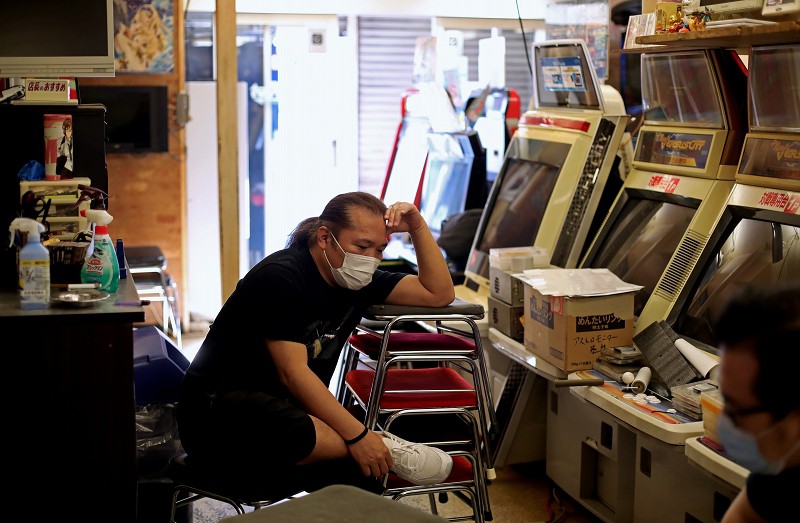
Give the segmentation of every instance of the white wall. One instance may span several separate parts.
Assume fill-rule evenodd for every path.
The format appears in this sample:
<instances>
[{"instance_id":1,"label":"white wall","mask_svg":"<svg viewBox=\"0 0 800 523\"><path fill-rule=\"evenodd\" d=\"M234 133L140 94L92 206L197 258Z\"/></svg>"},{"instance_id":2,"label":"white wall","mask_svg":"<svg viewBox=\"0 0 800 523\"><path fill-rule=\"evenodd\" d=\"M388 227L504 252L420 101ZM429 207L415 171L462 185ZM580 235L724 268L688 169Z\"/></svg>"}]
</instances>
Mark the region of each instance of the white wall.
<instances>
[{"instance_id":1,"label":"white wall","mask_svg":"<svg viewBox=\"0 0 800 523\"><path fill-rule=\"evenodd\" d=\"M187 176L187 290L184 297L185 306L189 312L211 319L215 317L222 305L219 218L219 197L218 184L216 82L186 82L190 103L190 120L186 126ZM237 84L239 135L238 151L240 234L240 275L247 271L249 224L248 206L249 186L248 180L247 97L246 83L241 82Z\"/></svg>"}]
</instances>

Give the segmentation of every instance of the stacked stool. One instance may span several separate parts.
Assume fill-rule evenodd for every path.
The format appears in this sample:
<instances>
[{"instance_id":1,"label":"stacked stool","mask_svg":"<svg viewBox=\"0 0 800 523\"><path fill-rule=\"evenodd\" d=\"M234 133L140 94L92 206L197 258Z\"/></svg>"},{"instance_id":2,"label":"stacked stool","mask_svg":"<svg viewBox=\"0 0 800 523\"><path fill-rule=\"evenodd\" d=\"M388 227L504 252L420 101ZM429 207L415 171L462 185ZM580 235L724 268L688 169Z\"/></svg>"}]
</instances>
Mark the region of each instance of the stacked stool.
<instances>
[{"instance_id":1,"label":"stacked stool","mask_svg":"<svg viewBox=\"0 0 800 523\"><path fill-rule=\"evenodd\" d=\"M146 299L152 302L161 302L161 330L174 338L179 349L181 348L181 323L180 318L177 285L167 272L167 261L160 248L153 245L145 246L125 246L125 256L129 271L133 276L136 289L141 299Z\"/></svg>"},{"instance_id":2,"label":"stacked stool","mask_svg":"<svg viewBox=\"0 0 800 523\"><path fill-rule=\"evenodd\" d=\"M345 406L351 408L352 403L363 409L365 425L372 430L389 430L392 424L403 419L404 425L413 418L422 419L426 429L415 437L414 441L440 447L454 455L454 470L444 483L425 487L404 484L390 473L385 480L386 494L394 497L427 494L454 492L461 494L473 509L473 519L480 522L492 519L488 496L487 479L493 477L491 448L496 421L488 386L488 379L479 329L474 320L483 318L483 306L458 301L444 308L416 307L385 305L373 306L366 312L365 319L388 322L382 331L360 327L349 339L344 351L339 396ZM456 431L432 429L436 425L423 417L434 416L440 419L451 418L459 421ZM406 323L436 326L428 332L400 332L398 328ZM465 329L454 327L463 324Z\"/></svg>"}]
</instances>

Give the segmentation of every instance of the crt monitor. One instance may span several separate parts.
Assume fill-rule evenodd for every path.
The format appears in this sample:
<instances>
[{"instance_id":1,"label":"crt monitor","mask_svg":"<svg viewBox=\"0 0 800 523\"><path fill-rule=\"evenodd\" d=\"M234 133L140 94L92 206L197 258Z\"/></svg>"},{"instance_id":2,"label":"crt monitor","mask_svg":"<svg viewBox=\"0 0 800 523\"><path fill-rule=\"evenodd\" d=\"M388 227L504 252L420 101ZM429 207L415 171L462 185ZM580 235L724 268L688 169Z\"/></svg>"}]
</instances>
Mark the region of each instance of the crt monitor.
<instances>
[{"instance_id":1,"label":"crt monitor","mask_svg":"<svg viewBox=\"0 0 800 523\"><path fill-rule=\"evenodd\" d=\"M485 204L486 180L485 155L476 131L470 131L465 133L429 133L428 138L428 164L424 175L420 206L420 212L425 219L432 233L437 237L441 232L441 222L452 216L474 208L480 208Z\"/></svg>"},{"instance_id":2,"label":"crt monitor","mask_svg":"<svg viewBox=\"0 0 800 523\"><path fill-rule=\"evenodd\" d=\"M701 201L695 198L638 189L627 189L621 194L617 203L607 219L607 225L598 235L582 266L596 268L607 268L624 281L644 287L634 296L634 315L638 317L648 300L689 225Z\"/></svg>"},{"instance_id":3,"label":"crt monitor","mask_svg":"<svg viewBox=\"0 0 800 523\"><path fill-rule=\"evenodd\" d=\"M20 77L43 78L66 77L113 77L115 73L114 60L113 13L112 0L82 0L78 3L59 0L37 0L32 2L14 1L3 2L0 18L0 77Z\"/></svg>"},{"instance_id":4,"label":"crt monitor","mask_svg":"<svg viewBox=\"0 0 800 523\"><path fill-rule=\"evenodd\" d=\"M467 286L471 285L477 290L475 283L489 287L489 249L533 245L560 172L571 148L570 144L531 139L516 139L510 144L505 163L493 185L473 242L466 270Z\"/></svg>"},{"instance_id":5,"label":"crt monitor","mask_svg":"<svg viewBox=\"0 0 800 523\"><path fill-rule=\"evenodd\" d=\"M766 287L800 282L800 215L782 210L769 210L733 203L728 205L690 278L690 282L679 298L668 319L676 332L713 352L718 344L711 326L727 300L741 287L752 285Z\"/></svg>"}]
</instances>

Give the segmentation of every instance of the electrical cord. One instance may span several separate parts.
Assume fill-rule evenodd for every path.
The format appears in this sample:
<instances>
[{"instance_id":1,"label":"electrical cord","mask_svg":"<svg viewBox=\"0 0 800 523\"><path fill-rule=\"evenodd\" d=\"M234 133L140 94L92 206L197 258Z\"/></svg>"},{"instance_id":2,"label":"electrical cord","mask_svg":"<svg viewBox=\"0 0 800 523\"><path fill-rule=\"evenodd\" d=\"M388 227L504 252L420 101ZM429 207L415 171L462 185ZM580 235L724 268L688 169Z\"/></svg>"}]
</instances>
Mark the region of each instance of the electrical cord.
<instances>
[{"instance_id":1,"label":"electrical cord","mask_svg":"<svg viewBox=\"0 0 800 523\"><path fill-rule=\"evenodd\" d=\"M525 32L519 8L518 0L515 0L516 9L517 11L519 24L521 29L523 42L524 47L528 66L531 77L533 78L533 71L528 48Z\"/></svg>"}]
</instances>

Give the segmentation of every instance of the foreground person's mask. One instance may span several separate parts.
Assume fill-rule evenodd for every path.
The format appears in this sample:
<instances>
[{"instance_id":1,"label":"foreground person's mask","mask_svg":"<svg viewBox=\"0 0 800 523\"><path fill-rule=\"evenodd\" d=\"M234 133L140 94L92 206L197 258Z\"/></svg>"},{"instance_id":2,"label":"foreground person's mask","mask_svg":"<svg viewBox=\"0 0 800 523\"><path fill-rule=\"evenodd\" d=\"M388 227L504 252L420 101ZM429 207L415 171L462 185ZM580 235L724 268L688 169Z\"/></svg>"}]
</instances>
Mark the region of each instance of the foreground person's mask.
<instances>
[{"instance_id":1,"label":"foreground person's mask","mask_svg":"<svg viewBox=\"0 0 800 523\"><path fill-rule=\"evenodd\" d=\"M725 451L731 459L752 472L769 475L776 475L783 471L786 459L800 446L800 441L781 458L775 461L766 460L762 455L757 442L759 438L774 429L775 425L768 428L759 434L755 435L746 432L736 427L730 418L724 414L719 417L717 430Z\"/></svg>"}]
</instances>

